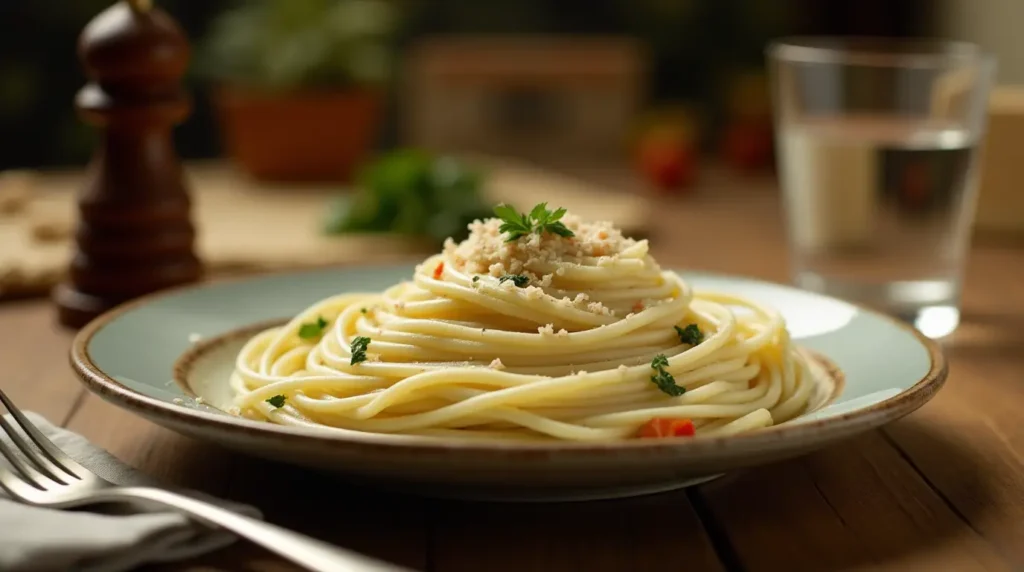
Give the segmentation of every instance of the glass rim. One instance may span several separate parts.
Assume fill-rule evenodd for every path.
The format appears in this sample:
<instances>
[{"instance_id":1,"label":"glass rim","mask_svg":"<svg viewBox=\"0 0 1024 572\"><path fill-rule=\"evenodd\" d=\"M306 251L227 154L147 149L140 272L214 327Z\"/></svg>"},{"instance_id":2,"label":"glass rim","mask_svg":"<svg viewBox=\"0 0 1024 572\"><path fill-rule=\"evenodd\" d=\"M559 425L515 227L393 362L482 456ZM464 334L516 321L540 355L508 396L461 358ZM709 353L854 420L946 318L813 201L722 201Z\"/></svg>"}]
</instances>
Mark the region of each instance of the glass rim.
<instances>
[{"instance_id":1,"label":"glass rim","mask_svg":"<svg viewBox=\"0 0 1024 572\"><path fill-rule=\"evenodd\" d=\"M793 36L780 38L769 43L766 49L767 56L771 59L788 62L811 63L900 68L939 68L948 67L952 64L985 66L992 65L995 60L994 56L985 52L976 44L962 41L922 38L907 39L865 36Z\"/></svg>"}]
</instances>

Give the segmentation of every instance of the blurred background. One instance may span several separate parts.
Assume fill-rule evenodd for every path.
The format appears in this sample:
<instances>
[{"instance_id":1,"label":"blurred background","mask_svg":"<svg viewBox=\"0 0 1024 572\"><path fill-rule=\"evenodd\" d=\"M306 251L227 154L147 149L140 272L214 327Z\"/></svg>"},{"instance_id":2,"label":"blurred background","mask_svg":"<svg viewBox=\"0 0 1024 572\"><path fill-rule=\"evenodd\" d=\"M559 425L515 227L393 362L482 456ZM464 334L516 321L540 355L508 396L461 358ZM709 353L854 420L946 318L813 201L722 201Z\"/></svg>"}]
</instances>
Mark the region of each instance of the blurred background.
<instances>
[{"instance_id":1,"label":"blurred background","mask_svg":"<svg viewBox=\"0 0 1024 572\"><path fill-rule=\"evenodd\" d=\"M196 100L196 111L176 132L179 152L188 159L217 157L229 153L223 105L218 109L218 88L241 91L237 97L272 91L284 107L290 95L312 91L337 94L372 85L382 104L370 126L372 147L381 148L423 141L442 143L433 125L409 116L435 109L434 84L457 75L467 91L495 89L489 110L476 129L497 125L539 129L563 115L558 105L573 107L573 93L596 81L607 92L606 111L623 115L606 119L595 145L623 151L640 125L665 116L691 130L707 152L722 144L736 122L756 123L766 108L762 53L769 38L791 34L879 35L884 36L958 35L991 42L1003 53L1004 75L1024 73L1011 23L1021 21L1021 7L1012 0L986 2L910 0L787 0L768 2L757 0L414 0L335 2L327 0L251 1L247 2L160 0L156 3L176 17L193 42L195 53L186 84ZM0 168L79 165L88 160L96 134L78 119L70 102L85 80L75 55L75 39L86 22L110 3L102 0L11 0L0 4L0 128L8 142L0 156ZM528 67L530 45L555 40L560 43L534 61L545 68L538 74L507 68L504 78L493 77L510 60ZM493 46L490 53L459 42L500 40L512 40L511 45ZM464 125L453 144L471 144L473 126ZM759 127L750 127L748 138L757 140ZM579 59L587 69L574 69ZM1018 17L1001 17L1014 10Z\"/></svg>"},{"instance_id":2,"label":"blurred background","mask_svg":"<svg viewBox=\"0 0 1024 572\"><path fill-rule=\"evenodd\" d=\"M196 100L195 113L176 131L179 153L188 158L209 158L228 154L225 102L218 108L217 89L272 92L283 101L295 93L338 93L372 85L383 103L369 128L375 149L421 141L439 144L446 137L415 115L435 111L434 82L458 81L502 92L486 99L493 104L477 126L528 127L536 123L567 121L559 105L572 107L572 92L587 89L588 73L608 91L608 111L622 114L597 131L609 140L592 143L621 151L639 126L655 120L682 123L708 152L733 136L756 148L759 127L737 128L736 123L755 123L766 110L763 49L767 41L780 35L805 34L954 37L976 41L999 56L1001 81L1024 82L1024 42L1014 26L1024 19L1024 4L1013 0L837 0L826 2L811 0L502 0L258 1L249 2L161 0L157 4L175 16L194 43L195 53L186 84ZM77 118L70 102L85 80L74 54L77 35L89 19L111 3L103 0L11 0L0 4L0 127L8 143L0 157L0 168L79 165L88 160L96 133ZM465 44L444 50L437 39L513 40L513 45L484 54ZM504 80L493 77L509 58L521 67L537 63L549 77L508 69ZM528 59L530 44L555 40L561 43L535 60ZM465 124L459 134L446 135L468 145L473 136ZM587 70L573 70L576 57L586 62Z\"/></svg>"},{"instance_id":3,"label":"blurred background","mask_svg":"<svg viewBox=\"0 0 1024 572\"><path fill-rule=\"evenodd\" d=\"M1015 26L1024 19L1024 4L1018 0L520 0L326 0L217 1L154 0L178 21L192 43L192 58L184 83L195 104L191 115L173 132L177 150L189 163L203 255L213 267L296 266L300 260L339 263L385 253L431 249L502 199L524 204L552 199L586 217L609 217L634 235L649 231L644 202L598 192L631 186L611 175L597 177L607 188L577 186L554 175L574 165L614 167L652 194L684 196L715 172L774 184L774 151L764 52L771 39L791 35L934 37L971 40L999 57L999 84L1024 84L1024 39ZM97 130L81 121L72 102L87 80L76 55L76 39L88 21L112 3L104 0L10 0L0 3L0 172L0 212L17 210L21 186L68 192L80 187L80 178L53 178L52 172L82 173L98 140ZM27 215L0 221L0 289L39 291L56 281L68 256L74 216L69 192L43 205L56 194L35 194ZM323 237L364 231L432 239L417 249L323 241ZM312 186L330 191L359 187L362 193L305 194L252 192L254 188ZM486 162L494 157L549 168L541 173ZM270 223L289 232L289 243L258 237ZM482 159L461 163L439 161L445 155ZM1024 96L1008 104L1019 119ZM486 172L488 192L479 192Z\"/></svg>"},{"instance_id":4,"label":"blurred background","mask_svg":"<svg viewBox=\"0 0 1024 572\"><path fill-rule=\"evenodd\" d=\"M330 142L356 153L363 143L380 149L408 143L488 148L497 144L482 131L497 128L536 132L570 130L561 141L569 147L582 139L592 151L623 152L641 127L658 122L686 130L703 151L721 150L738 163L766 164L763 116L767 112L763 50L770 38L793 34L955 37L976 41L999 55L1001 80L1024 81L1024 42L1013 26L1024 18L1024 5L1014 0L838 0L827 2L811 0L504 0L222 1L161 0L157 4L175 16L194 43L195 54L186 82L197 103L192 117L176 131L179 152L186 158L209 158L235 153L260 154L268 149L232 149L231 136L274 137L271 125L254 132L248 110L271 122L275 113L303 113L295 95L313 92L351 95L360 88L372 88L379 102L349 97L349 107L363 111L367 141ZM0 128L9 142L0 156L0 168L80 165L89 158L96 133L77 118L70 102L85 80L74 54L76 37L88 20L111 2L100 0L77 0L73 2L13 0L0 4ZM568 112L580 91L602 92L604 101L586 103L595 109ZM437 102L437 86L460 81L463 101L449 93ZM277 97L256 111L245 100L256 93ZM460 108L465 116L457 127L445 119L448 105ZM486 50L481 45L497 40L509 41ZM504 153L526 152L509 143ZM300 167L283 176L302 177ZM529 65L544 67L530 74ZM473 106L489 108L466 113Z\"/></svg>"}]
</instances>

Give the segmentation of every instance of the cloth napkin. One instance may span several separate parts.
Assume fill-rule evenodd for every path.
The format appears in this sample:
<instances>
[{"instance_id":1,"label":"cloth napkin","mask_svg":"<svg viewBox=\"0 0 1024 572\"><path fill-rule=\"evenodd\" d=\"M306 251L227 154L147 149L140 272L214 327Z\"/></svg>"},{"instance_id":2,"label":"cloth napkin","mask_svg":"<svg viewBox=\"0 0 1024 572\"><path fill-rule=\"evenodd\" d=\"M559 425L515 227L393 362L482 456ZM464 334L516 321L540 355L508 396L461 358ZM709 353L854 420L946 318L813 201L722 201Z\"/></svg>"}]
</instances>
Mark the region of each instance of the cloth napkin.
<instances>
[{"instance_id":1,"label":"cloth napkin","mask_svg":"<svg viewBox=\"0 0 1024 572\"><path fill-rule=\"evenodd\" d=\"M232 534L191 522L187 517L171 512L128 512L101 514L79 510L60 511L33 507L13 502L0 490L0 571L33 571L64 570L118 572L148 563L167 562L189 558L224 547L236 539ZM27 411L26 416L65 453L107 480L120 485L155 485L152 481L76 434L53 425L39 415ZM262 517L257 510L248 506L231 504L196 495L249 516ZM0 456L0 463L10 470L10 465ZM0 438L11 445L5 434L0 430Z\"/></svg>"}]
</instances>

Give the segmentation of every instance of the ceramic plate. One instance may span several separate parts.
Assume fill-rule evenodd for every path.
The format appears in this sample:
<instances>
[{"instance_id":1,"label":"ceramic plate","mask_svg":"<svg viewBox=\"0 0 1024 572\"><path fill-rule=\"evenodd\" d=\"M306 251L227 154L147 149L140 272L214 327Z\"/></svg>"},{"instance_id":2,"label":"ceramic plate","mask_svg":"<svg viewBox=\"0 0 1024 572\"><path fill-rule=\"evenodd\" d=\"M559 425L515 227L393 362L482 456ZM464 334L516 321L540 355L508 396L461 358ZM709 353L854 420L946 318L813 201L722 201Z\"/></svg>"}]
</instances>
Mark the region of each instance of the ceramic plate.
<instances>
[{"instance_id":1,"label":"ceramic plate","mask_svg":"<svg viewBox=\"0 0 1024 572\"><path fill-rule=\"evenodd\" d=\"M248 336L273 322L281 322L321 299L346 290L379 290L412 275L412 266L335 269L278 275L199 286L157 294L112 310L79 332L72 347L72 365L88 387L107 400L179 432L256 455L338 472L355 479L426 495L513 500L559 500L605 498L662 491L701 482L722 473L807 453L904 416L929 400L946 379L947 365L937 345L905 324L842 301L776 284L706 273L682 272L694 288L733 292L777 307L784 315L794 340L814 357L822 375L814 412L775 427L736 436L636 441L621 443L488 444L346 431L324 432L285 427L232 416L216 408L230 400L227 384L237 351Z\"/></svg>"}]
</instances>

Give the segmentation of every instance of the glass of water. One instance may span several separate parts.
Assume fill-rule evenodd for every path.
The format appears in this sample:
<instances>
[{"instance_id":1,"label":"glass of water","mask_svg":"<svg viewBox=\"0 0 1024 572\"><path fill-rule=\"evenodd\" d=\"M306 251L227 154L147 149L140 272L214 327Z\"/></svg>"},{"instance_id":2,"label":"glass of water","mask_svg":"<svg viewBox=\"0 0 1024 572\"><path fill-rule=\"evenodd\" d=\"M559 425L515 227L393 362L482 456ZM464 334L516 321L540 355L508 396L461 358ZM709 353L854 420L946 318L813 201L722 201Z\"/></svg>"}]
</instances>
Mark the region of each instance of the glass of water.
<instances>
[{"instance_id":1,"label":"glass of water","mask_svg":"<svg viewBox=\"0 0 1024 572\"><path fill-rule=\"evenodd\" d=\"M978 149L986 125L988 96L995 60L970 44L945 42L820 38L776 42L768 50L780 175L794 282L800 287L840 297L896 315L916 325L924 334L939 338L952 332L959 323L959 299L977 192Z\"/></svg>"}]
</instances>

